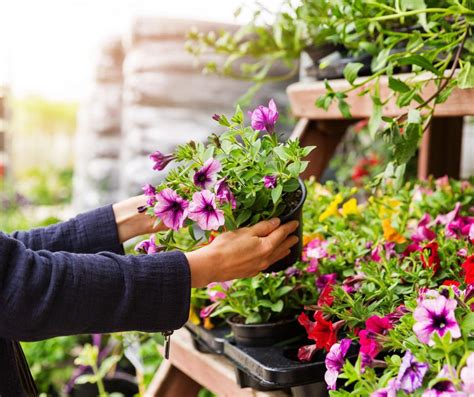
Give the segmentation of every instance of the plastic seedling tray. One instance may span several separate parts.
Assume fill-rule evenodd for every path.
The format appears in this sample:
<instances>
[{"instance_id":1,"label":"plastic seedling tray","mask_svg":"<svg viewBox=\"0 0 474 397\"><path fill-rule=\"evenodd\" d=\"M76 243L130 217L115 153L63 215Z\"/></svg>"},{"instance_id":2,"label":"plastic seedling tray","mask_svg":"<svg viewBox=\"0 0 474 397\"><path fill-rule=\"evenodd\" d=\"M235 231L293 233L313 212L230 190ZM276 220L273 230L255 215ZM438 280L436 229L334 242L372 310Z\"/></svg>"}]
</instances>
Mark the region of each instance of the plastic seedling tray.
<instances>
[{"instance_id":1,"label":"plastic seedling tray","mask_svg":"<svg viewBox=\"0 0 474 397\"><path fill-rule=\"evenodd\" d=\"M226 325L209 330L208 330L203 327L187 321L185 328L189 330L192 335L195 347L201 352L206 353L223 354L224 350L224 345L226 338L230 338L230 328Z\"/></svg>"},{"instance_id":2,"label":"plastic seedling tray","mask_svg":"<svg viewBox=\"0 0 474 397\"><path fill-rule=\"evenodd\" d=\"M318 351L313 361L308 363L300 362L297 357L298 346L310 343L305 337L289 340L273 346L259 347L247 347L236 344L230 333L230 328L225 326L211 330L207 330L199 326L187 322L186 327L191 333L197 349L204 352L223 354L235 365L237 383L242 387L251 387L257 390L265 391L276 390L287 390L295 387L323 382L326 369L324 360L326 353L322 351ZM356 357L358 348L352 345L346 357Z\"/></svg>"}]
</instances>

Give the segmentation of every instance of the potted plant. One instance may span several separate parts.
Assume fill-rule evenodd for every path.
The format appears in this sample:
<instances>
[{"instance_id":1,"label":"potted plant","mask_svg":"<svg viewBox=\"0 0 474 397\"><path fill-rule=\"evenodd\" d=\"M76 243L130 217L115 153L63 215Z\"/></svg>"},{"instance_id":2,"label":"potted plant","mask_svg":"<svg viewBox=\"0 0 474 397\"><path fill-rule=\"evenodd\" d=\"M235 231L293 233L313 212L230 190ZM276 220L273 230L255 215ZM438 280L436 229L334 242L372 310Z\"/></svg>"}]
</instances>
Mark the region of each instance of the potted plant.
<instances>
[{"instance_id":1,"label":"potted plant","mask_svg":"<svg viewBox=\"0 0 474 397\"><path fill-rule=\"evenodd\" d=\"M333 45L352 56L362 58L349 63L343 59L344 68L342 73L351 86L340 93L332 88L330 82L326 82L327 93L316 100L316 106L327 109L333 102L337 102L343 115L350 118L350 108L345 99L350 91L359 90L360 95L370 95L373 101L373 112L369 122L369 130L373 136L381 129L393 155L384 172L379 174L376 182L386 179L401 180L407 163L415 154L423 133L428 127L437 104L447 101L454 87L465 88L474 88L472 21L474 11L470 0L416 1L358 1L350 0L332 1L306 0L292 5L285 2L285 7L278 13L268 16L268 11L263 8L256 11L256 17L239 32L204 35L193 32L190 36L193 44L189 46L194 53L211 52L228 58L219 69L213 61L206 69L236 77L234 64L241 62L238 76L256 82L256 87L275 78L270 72L274 64L280 62L295 64L302 52L307 50L311 53L314 48L324 49L328 44ZM394 96L398 107L412 109L398 117L382 117L382 110L386 100ZM380 80L381 76L388 76L389 95L380 97ZM334 59L319 60L326 51L318 51L319 71L321 75ZM427 98L422 95L429 84L437 87L434 93ZM402 79L396 74L407 71L412 74ZM363 54L370 55L370 69ZM367 77L358 79L359 74Z\"/></svg>"},{"instance_id":2,"label":"potted plant","mask_svg":"<svg viewBox=\"0 0 474 397\"><path fill-rule=\"evenodd\" d=\"M267 346L302 335L302 329L297 325L296 316L298 309L314 300L315 288L312 277L306 277L300 269L301 262L283 272L260 274L251 278L236 280L231 283L215 283L208 287L207 293L213 303L202 309L200 313L203 318L225 318L230 327L236 343L245 346Z\"/></svg>"},{"instance_id":3,"label":"potted plant","mask_svg":"<svg viewBox=\"0 0 474 397\"><path fill-rule=\"evenodd\" d=\"M212 134L207 144L192 142L178 147L174 153L165 155L158 151L150 156L154 162L154 169L162 170L172 161L176 164L159 186L146 185L144 190L149 199L147 207L142 209L168 227L167 231L158 233L152 245L155 251L177 249L188 251L211 241L212 234L254 224L262 220L280 216L283 222L295 219L300 220L300 228L295 232L301 236L302 227L301 210L306 197L305 184L298 178L308 164L303 159L314 148L310 147L302 148L296 139L281 144L275 128L279 114L275 103L272 99L268 106L259 106L250 114L251 126L244 126L244 115L239 106L230 120L224 115L217 115L213 117L225 130L221 135ZM271 266L270 271L280 270L296 262L301 254L301 245L292 248L290 255ZM177 231L188 231L187 239L183 239Z\"/></svg>"}]
</instances>

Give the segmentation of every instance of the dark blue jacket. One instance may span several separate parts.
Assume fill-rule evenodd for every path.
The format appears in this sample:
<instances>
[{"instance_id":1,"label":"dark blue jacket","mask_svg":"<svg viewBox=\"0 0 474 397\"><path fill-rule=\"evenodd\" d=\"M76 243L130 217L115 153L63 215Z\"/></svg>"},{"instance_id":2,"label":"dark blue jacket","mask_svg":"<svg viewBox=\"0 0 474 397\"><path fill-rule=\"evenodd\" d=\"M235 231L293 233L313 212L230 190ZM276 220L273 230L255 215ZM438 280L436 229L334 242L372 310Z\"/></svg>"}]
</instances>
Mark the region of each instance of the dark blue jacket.
<instances>
[{"instance_id":1,"label":"dark blue jacket","mask_svg":"<svg viewBox=\"0 0 474 397\"><path fill-rule=\"evenodd\" d=\"M112 206L107 206L78 216L64 223L28 232L19 232L7 235L0 232L0 397L25 395L20 378L26 376L18 365L18 345L17 341L31 341L66 335L128 331L134 330L152 332L179 329L188 318L190 299L190 269L184 253L176 252L137 256L124 256L123 248L119 242Z\"/></svg>"}]
</instances>

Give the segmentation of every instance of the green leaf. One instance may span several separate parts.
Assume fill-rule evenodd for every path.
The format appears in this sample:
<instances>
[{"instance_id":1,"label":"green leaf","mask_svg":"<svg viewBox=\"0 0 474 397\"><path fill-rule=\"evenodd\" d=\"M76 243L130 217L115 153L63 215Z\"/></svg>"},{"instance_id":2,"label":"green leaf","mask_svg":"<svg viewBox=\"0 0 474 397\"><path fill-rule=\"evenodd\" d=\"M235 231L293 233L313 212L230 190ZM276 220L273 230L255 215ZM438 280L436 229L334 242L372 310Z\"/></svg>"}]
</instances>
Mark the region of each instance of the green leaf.
<instances>
[{"instance_id":1,"label":"green leaf","mask_svg":"<svg viewBox=\"0 0 474 397\"><path fill-rule=\"evenodd\" d=\"M404 93L408 92L411 90L410 88L407 84L400 80L392 77L389 77L388 83L390 89L397 92Z\"/></svg>"},{"instance_id":2,"label":"green leaf","mask_svg":"<svg viewBox=\"0 0 474 397\"><path fill-rule=\"evenodd\" d=\"M470 88L474 88L474 69L471 64L470 62L463 62L462 67L461 65L461 70L457 78L458 83L458 87L462 89Z\"/></svg>"},{"instance_id":3,"label":"green leaf","mask_svg":"<svg viewBox=\"0 0 474 397\"><path fill-rule=\"evenodd\" d=\"M93 384L97 382L97 378L95 375L89 374L87 375L82 375L76 378L75 381L76 384L82 384L89 383Z\"/></svg>"},{"instance_id":4,"label":"green leaf","mask_svg":"<svg viewBox=\"0 0 474 397\"><path fill-rule=\"evenodd\" d=\"M271 195L273 203L276 204L280 198L283 190L283 186L280 184L279 184L273 189L272 190Z\"/></svg>"},{"instance_id":5,"label":"green leaf","mask_svg":"<svg viewBox=\"0 0 474 397\"><path fill-rule=\"evenodd\" d=\"M252 214L252 212L250 209L246 208L242 210L237 217L236 222L238 227L239 226L240 226L249 219Z\"/></svg>"},{"instance_id":6,"label":"green leaf","mask_svg":"<svg viewBox=\"0 0 474 397\"><path fill-rule=\"evenodd\" d=\"M236 110L231 120L233 122L236 124L241 124L243 121L243 113L240 106L241 105L237 105Z\"/></svg>"},{"instance_id":7,"label":"green leaf","mask_svg":"<svg viewBox=\"0 0 474 397\"><path fill-rule=\"evenodd\" d=\"M440 76L442 73L437 69L433 66L432 62L423 56L418 54L416 54L403 58L399 59L398 62L401 65L414 65L418 66L424 70L429 71L430 71L436 75Z\"/></svg>"},{"instance_id":8,"label":"green leaf","mask_svg":"<svg viewBox=\"0 0 474 397\"><path fill-rule=\"evenodd\" d=\"M281 312L283 310L284 304L282 300L278 300L278 301L272 304L271 309L274 312Z\"/></svg>"},{"instance_id":9,"label":"green leaf","mask_svg":"<svg viewBox=\"0 0 474 397\"><path fill-rule=\"evenodd\" d=\"M469 312L464 319L461 324L462 333L464 334L468 334L474 330L474 312Z\"/></svg>"},{"instance_id":10,"label":"green leaf","mask_svg":"<svg viewBox=\"0 0 474 397\"><path fill-rule=\"evenodd\" d=\"M411 123L407 124L405 134L396 133L397 135L393 140L394 157L398 165L406 163L409 159L413 157L417 150L419 141L422 135L422 129L421 124Z\"/></svg>"},{"instance_id":11,"label":"green leaf","mask_svg":"<svg viewBox=\"0 0 474 397\"><path fill-rule=\"evenodd\" d=\"M260 314L258 313L250 313L247 317L245 323L246 324L255 324L262 323L262 318Z\"/></svg>"},{"instance_id":12,"label":"green leaf","mask_svg":"<svg viewBox=\"0 0 474 397\"><path fill-rule=\"evenodd\" d=\"M299 187L299 181L296 179L291 179L283 184L283 191L286 192L291 192L296 191Z\"/></svg>"},{"instance_id":13,"label":"green leaf","mask_svg":"<svg viewBox=\"0 0 474 397\"><path fill-rule=\"evenodd\" d=\"M410 109L408 112L408 120L407 118L408 123L413 123L420 124L421 122L421 115L419 111L415 109Z\"/></svg>"},{"instance_id":14,"label":"green leaf","mask_svg":"<svg viewBox=\"0 0 474 397\"><path fill-rule=\"evenodd\" d=\"M121 357L120 355L114 355L109 357L108 357L102 361L98 374L99 377L103 379L112 368L114 365L120 361Z\"/></svg>"},{"instance_id":15,"label":"green leaf","mask_svg":"<svg viewBox=\"0 0 474 397\"><path fill-rule=\"evenodd\" d=\"M350 113L350 108L348 104L345 100L346 99L340 98L338 96L338 107L340 111L343 116L344 117L349 119L352 118L351 111Z\"/></svg>"},{"instance_id":16,"label":"green leaf","mask_svg":"<svg viewBox=\"0 0 474 397\"><path fill-rule=\"evenodd\" d=\"M354 62L355 63L350 63L346 65L343 71L343 74L346 80L352 85L357 77L359 72L364 65L362 63Z\"/></svg>"},{"instance_id":17,"label":"green leaf","mask_svg":"<svg viewBox=\"0 0 474 397\"><path fill-rule=\"evenodd\" d=\"M374 139L379 127L380 127L382 120L382 106L373 104L373 111L368 123L368 128L370 136Z\"/></svg>"}]
</instances>

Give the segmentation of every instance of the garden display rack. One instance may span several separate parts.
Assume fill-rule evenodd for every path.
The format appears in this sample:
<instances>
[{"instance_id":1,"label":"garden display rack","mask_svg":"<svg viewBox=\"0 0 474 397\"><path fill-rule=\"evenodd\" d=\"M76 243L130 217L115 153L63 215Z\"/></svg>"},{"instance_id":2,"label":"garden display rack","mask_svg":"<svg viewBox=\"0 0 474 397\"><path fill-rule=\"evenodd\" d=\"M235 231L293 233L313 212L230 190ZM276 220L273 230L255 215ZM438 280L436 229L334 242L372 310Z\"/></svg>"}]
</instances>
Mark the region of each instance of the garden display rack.
<instances>
[{"instance_id":1,"label":"garden display rack","mask_svg":"<svg viewBox=\"0 0 474 397\"><path fill-rule=\"evenodd\" d=\"M327 91L324 82L300 82L290 85L287 89L293 115L300 119L292 134L292 138L300 138L302 146L315 145L318 149L310 154L307 159L311 162L302 177L307 178L313 174L318 180L326 168L338 145L341 141L348 126L356 120L367 119L372 115L373 107L372 99L368 95L362 96L358 95L365 89L365 85L349 93L346 100L350 107L353 119L349 120L343 117L336 104L331 105L327 111L315 106L315 99L323 95ZM459 179L462 142L463 116L474 116L474 89L463 89L455 88L446 102L436 105L433 119L429 128L423 136L418 156L418 179L426 179L430 174L437 178L445 175ZM407 109L397 107L393 98L383 106L383 115L391 117L402 115ZM387 76L380 78L380 95L382 100L388 99L390 92ZM343 91L350 88L350 84L344 79L330 81L331 87L336 91ZM437 90L433 83L423 91L423 99L428 99ZM393 76L403 81L411 75L406 74ZM354 82L356 84L364 78Z\"/></svg>"}]
</instances>

